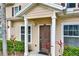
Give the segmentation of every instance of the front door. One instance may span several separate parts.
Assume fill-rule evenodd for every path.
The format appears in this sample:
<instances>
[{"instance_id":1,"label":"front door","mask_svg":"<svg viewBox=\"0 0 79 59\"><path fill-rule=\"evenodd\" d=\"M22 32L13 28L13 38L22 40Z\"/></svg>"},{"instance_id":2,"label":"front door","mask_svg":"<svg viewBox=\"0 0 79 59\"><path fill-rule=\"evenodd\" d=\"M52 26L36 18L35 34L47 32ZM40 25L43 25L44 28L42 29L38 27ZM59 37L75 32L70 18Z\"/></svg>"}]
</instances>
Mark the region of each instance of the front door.
<instances>
[{"instance_id":1,"label":"front door","mask_svg":"<svg viewBox=\"0 0 79 59\"><path fill-rule=\"evenodd\" d=\"M40 53L46 54L49 55L50 53L50 25L43 25L41 26L40 27Z\"/></svg>"}]
</instances>

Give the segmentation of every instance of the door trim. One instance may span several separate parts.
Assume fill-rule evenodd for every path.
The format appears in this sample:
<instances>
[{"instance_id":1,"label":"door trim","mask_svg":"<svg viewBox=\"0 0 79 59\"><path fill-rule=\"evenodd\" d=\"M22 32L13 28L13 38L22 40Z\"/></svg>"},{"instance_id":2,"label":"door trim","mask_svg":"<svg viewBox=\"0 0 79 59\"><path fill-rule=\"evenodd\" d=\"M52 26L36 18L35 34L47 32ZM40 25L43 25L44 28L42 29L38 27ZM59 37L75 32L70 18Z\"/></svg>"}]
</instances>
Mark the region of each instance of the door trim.
<instances>
[{"instance_id":1,"label":"door trim","mask_svg":"<svg viewBox=\"0 0 79 59\"><path fill-rule=\"evenodd\" d=\"M43 24L38 24L38 43L39 49L38 54L40 51L40 26L45 25ZM51 28L51 24L44 24L46 25L50 25L50 29ZM50 48L50 52L51 54L51 50ZM51 40L51 39L50 38L50 40Z\"/></svg>"}]
</instances>

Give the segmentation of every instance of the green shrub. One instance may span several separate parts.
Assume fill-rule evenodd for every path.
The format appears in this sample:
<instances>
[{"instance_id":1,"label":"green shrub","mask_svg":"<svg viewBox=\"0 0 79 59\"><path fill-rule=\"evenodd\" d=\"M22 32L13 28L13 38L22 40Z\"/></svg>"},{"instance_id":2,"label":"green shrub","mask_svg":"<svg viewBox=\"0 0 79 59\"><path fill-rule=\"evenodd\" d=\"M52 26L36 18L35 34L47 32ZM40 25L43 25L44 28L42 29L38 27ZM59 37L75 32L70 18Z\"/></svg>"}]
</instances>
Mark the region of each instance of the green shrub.
<instances>
[{"instance_id":1,"label":"green shrub","mask_svg":"<svg viewBox=\"0 0 79 59\"><path fill-rule=\"evenodd\" d=\"M24 52L24 43L20 41L15 41L15 51L18 52ZM7 48L8 52L11 52L13 49L13 45L12 41L8 40L7 41ZM0 51L2 51L2 40L0 40Z\"/></svg>"},{"instance_id":2,"label":"green shrub","mask_svg":"<svg viewBox=\"0 0 79 59\"><path fill-rule=\"evenodd\" d=\"M64 47L64 51L63 55L66 56L79 56L79 47L70 46L66 46Z\"/></svg>"},{"instance_id":3,"label":"green shrub","mask_svg":"<svg viewBox=\"0 0 79 59\"><path fill-rule=\"evenodd\" d=\"M2 40L0 40L0 51L2 51Z\"/></svg>"}]
</instances>

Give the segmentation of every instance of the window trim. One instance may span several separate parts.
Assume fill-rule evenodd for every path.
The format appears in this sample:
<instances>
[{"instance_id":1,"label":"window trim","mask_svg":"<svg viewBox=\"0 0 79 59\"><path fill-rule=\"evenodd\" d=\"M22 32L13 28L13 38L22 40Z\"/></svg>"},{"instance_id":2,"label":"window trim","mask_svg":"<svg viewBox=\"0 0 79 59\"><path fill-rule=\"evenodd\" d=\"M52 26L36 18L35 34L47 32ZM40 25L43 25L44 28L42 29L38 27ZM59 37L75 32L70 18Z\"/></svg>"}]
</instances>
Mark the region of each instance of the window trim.
<instances>
[{"instance_id":1,"label":"window trim","mask_svg":"<svg viewBox=\"0 0 79 59\"><path fill-rule=\"evenodd\" d=\"M21 5L12 7L13 9L13 14L12 12L13 16L16 15L15 10L16 7L18 7L18 12L21 10L19 8Z\"/></svg>"},{"instance_id":2,"label":"window trim","mask_svg":"<svg viewBox=\"0 0 79 59\"><path fill-rule=\"evenodd\" d=\"M64 29L63 30L65 24L66 25L79 25L79 22L64 22L66 23L62 23L61 26L61 39L63 43L64 43L64 31L63 33ZM64 51L64 44L62 46L62 54Z\"/></svg>"},{"instance_id":3,"label":"window trim","mask_svg":"<svg viewBox=\"0 0 79 59\"><path fill-rule=\"evenodd\" d=\"M69 6L70 2L69 4L68 2L66 7L69 8L76 8L77 4L76 6L76 3L74 3L75 5L75 7L70 7L70 4Z\"/></svg>"},{"instance_id":4,"label":"window trim","mask_svg":"<svg viewBox=\"0 0 79 59\"><path fill-rule=\"evenodd\" d=\"M31 24L27 25L31 27L31 32L30 36L31 34L31 38L30 42L27 43L30 44L32 43L32 25ZM19 31L20 35L20 41L21 39L21 27L25 25L20 25L20 33Z\"/></svg>"},{"instance_id":5,"label":"window trim","mask_svg":"<svg viewBox=\"0 0 79 59\"><path fill-rule=\"evenodd\" d=\"M67 9L74 9L79 8L78 5L78 3L76 3L76 7L70 8ZM67 7L67 3L66 2L64 7L66 8Z\"/></svg>"},{"instance_id":6,"label":"window trim","mask_svg":"<svg viewBox=\"0 0 79 59\"><path fill-rule=\"evenodd\" d=\"M19 11L19 6L18 6L14 7L14 16L17 12L15 12L15 9L18 8L18 12Z\"/></svg>"},{"instance_id":7,"label":"window trim","mask_svg":"<svg viewBox=\"0 0 79 59\"><path fill-rule=\"evenodd\" d=\"M67 26L65 27L74 26L78 26L78 27L78 28L77 28L75 29L71 28L73 29L66 28L62 28L64 29L64 36L67 37L65 36L70 37L79 37L79 33L78 35L79 30L79 29L78 29L79 28L79 25L78 23L77 25L75 24L71 25L64 25L64 27ZM72 34L69 32L76 32L76 33L72 33ZM68 33L67 34L67 32L68 32ZM78 31L78 32L77 32L77 31Z\"/></svg>"}]
</instances>

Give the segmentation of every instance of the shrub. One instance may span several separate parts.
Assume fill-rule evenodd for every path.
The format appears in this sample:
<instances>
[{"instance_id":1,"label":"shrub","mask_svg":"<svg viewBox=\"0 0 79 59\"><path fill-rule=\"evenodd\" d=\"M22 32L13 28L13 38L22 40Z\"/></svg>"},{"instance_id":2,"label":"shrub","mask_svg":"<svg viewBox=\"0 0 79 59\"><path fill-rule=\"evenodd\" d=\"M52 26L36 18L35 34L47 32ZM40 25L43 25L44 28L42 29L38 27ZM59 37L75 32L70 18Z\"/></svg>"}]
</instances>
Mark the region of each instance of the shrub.
<instances>
[{"instance_id":1,"label":"shrub","mask_svg":"<svg viewBox=\"0 0 79 59\"><path fill-rule=\"evenodd\" d=\"M24 43L20 41L15 41L15 51L18 52L24 52ZM12 41L8 40L7 41L7 48L8 52L11 52L13 49L13 45ZM0 51L2 51L2 40L0 40Z\"/></svg>"},{"instance_id":2,"label":"shrub","mask_svg":"<svg viewBox=\"0 0 79 59\"><path fill-rule=\"evenodd\" d=\"M79 47L70 46L66 46L64 47L64 51L63 55L66 56L79 56Z\"/></svg>"}]
</instances>

